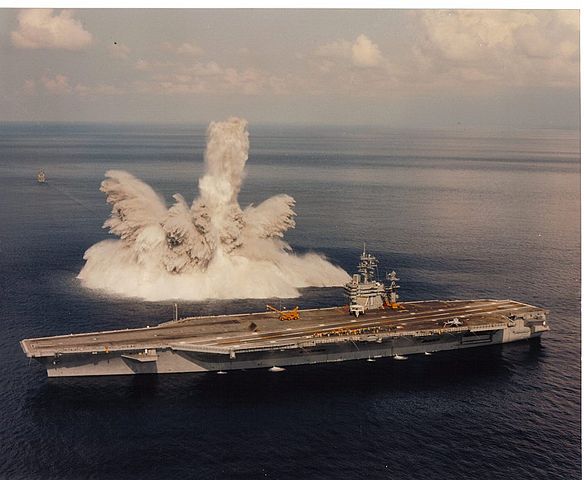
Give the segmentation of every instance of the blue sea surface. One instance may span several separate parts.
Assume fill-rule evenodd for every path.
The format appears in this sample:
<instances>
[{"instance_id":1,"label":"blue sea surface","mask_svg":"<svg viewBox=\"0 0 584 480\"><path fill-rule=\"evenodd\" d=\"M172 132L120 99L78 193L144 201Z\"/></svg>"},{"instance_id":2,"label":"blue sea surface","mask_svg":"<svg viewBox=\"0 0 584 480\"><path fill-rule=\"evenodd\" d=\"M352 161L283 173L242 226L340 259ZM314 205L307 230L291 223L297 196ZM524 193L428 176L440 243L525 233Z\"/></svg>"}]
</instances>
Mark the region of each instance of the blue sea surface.
<instances>
[{"instance_id":1,"label":"blue sea surface","mask_svg":"<svg viewBox=\"0 0 584 480\"><path fill-rule=\"evenodd\" d=\"M358 127L300 127L250 126L251 152L240 200L242 206L285 192L296 198L297 227L285 237L296 251L316 250L352 273L364 242L381 261L382 271L396 269L401 279L402 300L509 298L549 308L551 330L542 341L410 357L407 361L388 360L290 368L277 374L263 370L231 373L97 378L47 379L45 371L22 353L18 342L24 338L157 324L173 317L173 302L150 302L112 297L82 288L77 278L86 248L110 235L100 227L110 212L98 187L107 169L125 169L146 181L167 198L179 191L190 201L197 193L197 180L203 171L205 127L180 125L0 124L0 479L150 479L173 478L220 479L576 479L581 477L580 336L580 140L578 131L469 129L431 130L399 130ZM181 315L218 314L265 310L265 299L180 303ZM282 304L318 307L344 303L341 288L309 288L297 299L281 300ZM38 168L45 169L49 183L40 186L34 177Z\"/></svg>"}]
</instances>

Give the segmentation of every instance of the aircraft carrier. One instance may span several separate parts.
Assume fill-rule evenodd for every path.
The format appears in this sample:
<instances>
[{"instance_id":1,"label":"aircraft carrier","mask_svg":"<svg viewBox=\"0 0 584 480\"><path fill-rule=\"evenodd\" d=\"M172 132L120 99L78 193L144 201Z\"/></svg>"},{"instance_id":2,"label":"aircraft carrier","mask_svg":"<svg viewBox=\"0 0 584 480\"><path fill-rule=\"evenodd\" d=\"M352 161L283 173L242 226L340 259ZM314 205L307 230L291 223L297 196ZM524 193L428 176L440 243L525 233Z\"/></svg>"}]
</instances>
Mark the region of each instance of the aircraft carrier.
<instances>
[{"instance_id":1,"label":"aircraft carrier","mask_svg":"<svg viewBox=\"0 0 584 480\"><path fill-rule=\"evenodd\" d=\"M328 308L280 310L268 305L268 311L258 313L180 318L151 327L75 334L21 340L21 346L27 356L40 362L46 369L49 377L88 376L198 372L225 372L232 370L263 368L278 371L287 366L356 360L373 360L384 357L403 359L412 354L430 354L442 351L492 345L538 338L549 329L547 322L548 310L512 300L461 300L398 302L398 279L395 271L387 275L388 285L377 280L377 259L363 250L357 272L345 287L349 305Z\"/></svg>"}]
</instances>

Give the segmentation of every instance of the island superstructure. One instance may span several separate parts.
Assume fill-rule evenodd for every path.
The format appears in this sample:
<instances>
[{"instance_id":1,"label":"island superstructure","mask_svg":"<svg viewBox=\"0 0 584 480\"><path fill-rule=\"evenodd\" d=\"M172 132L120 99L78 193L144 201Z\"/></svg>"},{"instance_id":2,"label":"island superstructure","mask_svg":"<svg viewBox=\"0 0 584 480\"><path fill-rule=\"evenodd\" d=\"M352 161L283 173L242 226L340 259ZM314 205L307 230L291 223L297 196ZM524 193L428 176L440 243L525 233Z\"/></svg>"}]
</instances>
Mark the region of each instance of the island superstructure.
<instances>
[{"instance_id":1,"label":"island superstructure","mask_svg":"<svg viewBox=\"0 0 584 480\"><path fill-rule=\"evenodd\" d=\"M388 285L378 280L377 259L363 250L357 272L345 286L348 305L328 308L283 310L272 308L265 312L244 314L192 317L172 320L152 327L74 334L21 340L21 346L26 355L38 361L46 368L49 377L201 372L225 372L231 370L262 368L279 370L287 366L391 357L402 359L409 355L485 346L538 338L550 328L547 322L548 310L513 300L441 300L398 302L398 279L395 271L387 275Z\"/></svg>"}]
</instances>

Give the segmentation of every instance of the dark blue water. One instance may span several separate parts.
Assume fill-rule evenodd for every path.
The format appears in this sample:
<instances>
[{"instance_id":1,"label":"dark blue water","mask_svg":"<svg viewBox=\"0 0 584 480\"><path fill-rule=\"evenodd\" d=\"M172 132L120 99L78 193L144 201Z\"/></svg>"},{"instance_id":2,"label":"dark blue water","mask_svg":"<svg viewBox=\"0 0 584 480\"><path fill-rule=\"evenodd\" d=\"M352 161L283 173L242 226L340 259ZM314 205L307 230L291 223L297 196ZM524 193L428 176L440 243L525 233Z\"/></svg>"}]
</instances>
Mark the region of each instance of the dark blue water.
<instances>
[{"instance_id":1,"label":"dark blue water","mask_svg":"<svg viewBox=\"0 0 584 480\"><path fill-rule=\"evenodd\" d=\"M317 249L348 270L352 270L364 240L386 267L398 270L405 300L440 298L509 298L549 307L552 330L539 345L526 343L418 358L293 368L278 374L262 371L216 374L47 380L42 368L25 357L17 344L21 338L154 324L172 317L172 304L105 297L83 289L76 279L85 249L108 235L100 228L109 211L98 188L107 168L126 168L168 196L179 191L191 200L201 171L205 128L180 126L0 125L0 441L0 477L14 479L304 478L327 479L384 478L478 478L559 479L580 478L580 171L579 132L553 130L525 131L467 130L421 131L364 129L250 127L252 146L247 179L240 197L242 205L287 192L297 198L297 228L286 237L297 251ZM182 315L264 310L265 300L181 304ZM324 306L343 302L340 289L308 289L289 305ZM46 169L49 185L34 182L37 168Z\"/></svg>"}]
</instances>

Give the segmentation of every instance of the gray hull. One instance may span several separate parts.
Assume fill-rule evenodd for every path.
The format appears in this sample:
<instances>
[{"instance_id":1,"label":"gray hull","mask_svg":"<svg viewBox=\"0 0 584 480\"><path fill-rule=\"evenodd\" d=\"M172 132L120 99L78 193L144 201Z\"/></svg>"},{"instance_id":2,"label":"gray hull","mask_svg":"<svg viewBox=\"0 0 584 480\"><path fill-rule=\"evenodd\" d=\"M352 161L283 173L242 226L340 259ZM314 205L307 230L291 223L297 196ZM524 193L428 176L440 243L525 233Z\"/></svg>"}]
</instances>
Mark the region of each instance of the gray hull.
<instances>
[{"instance_id":1,"label":"gray hull","mask_svg":"<svg viewBox=\"0 0 584 480\"><path fill-rule=\"evenodd\" d=\"M252 369L328 363L379 358L431 353L492 345L503 344L504 331L498 331L485 334L476 339L465 338L461 335L454 336L448 335L426 343L418 338L401 338L382 343L372 342L353 344L352 342L292 350L259 352L252 352L239 355L234 359L225 359L224 355L179 351L170 349L158 351L155 360L149 361L136 360L128 356L114 354L106 356L89 355L43 359L49 377L122 375L147 374L188 373ZM530 335L530 338L540 337L541 333Z\"/></svg>"}]
</instances>

